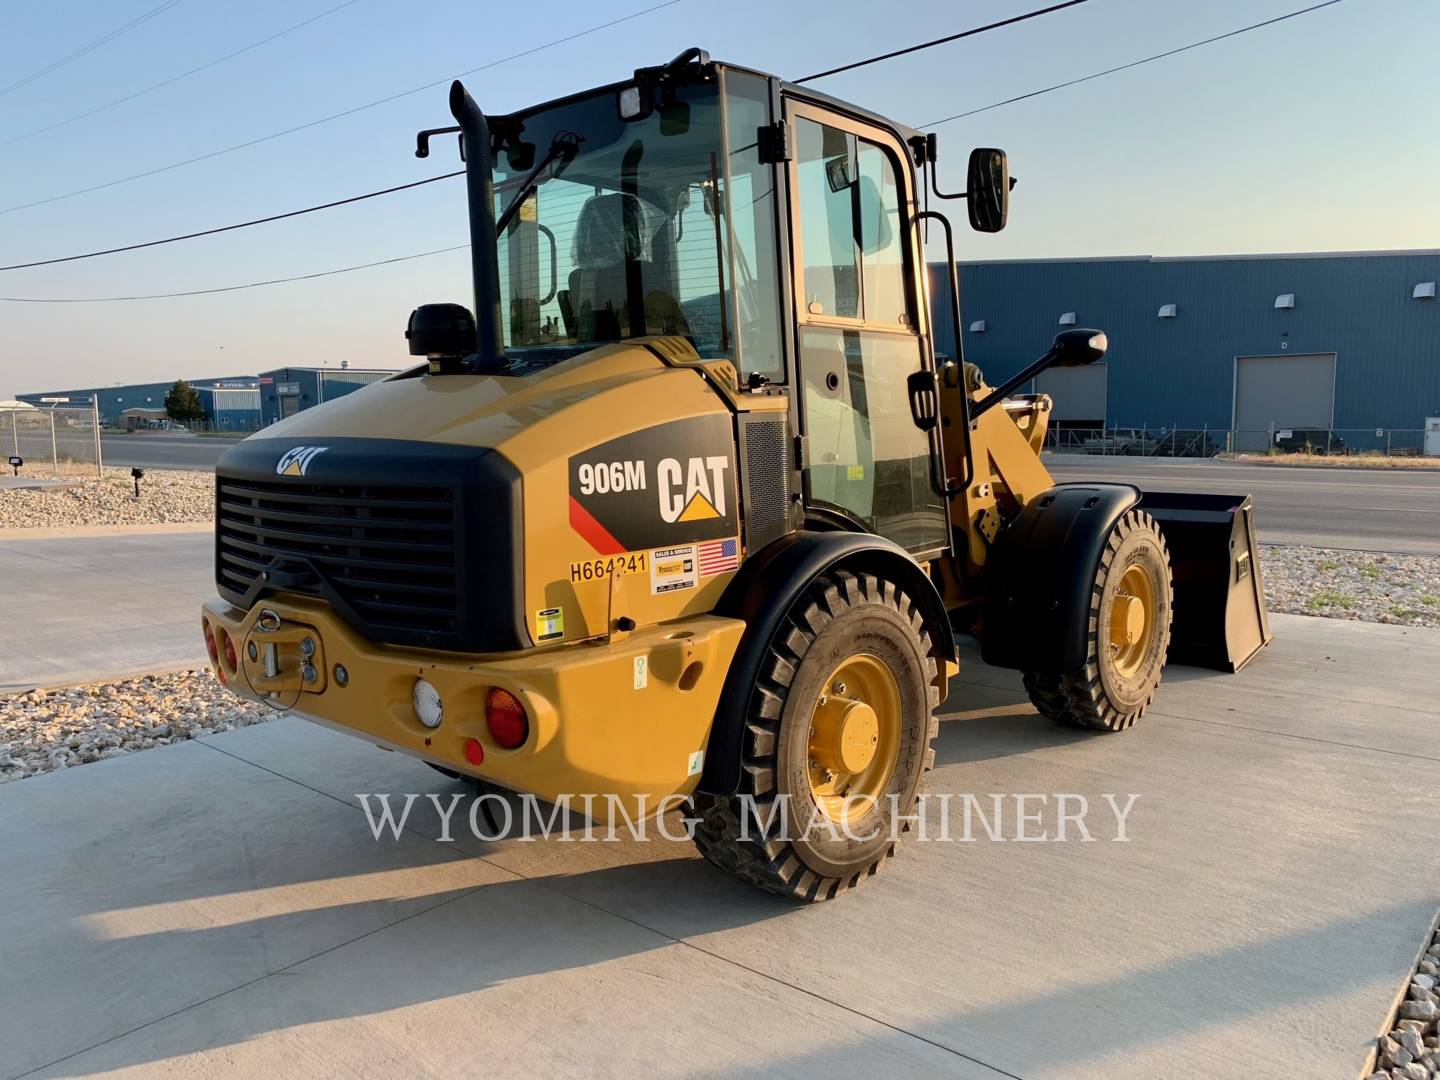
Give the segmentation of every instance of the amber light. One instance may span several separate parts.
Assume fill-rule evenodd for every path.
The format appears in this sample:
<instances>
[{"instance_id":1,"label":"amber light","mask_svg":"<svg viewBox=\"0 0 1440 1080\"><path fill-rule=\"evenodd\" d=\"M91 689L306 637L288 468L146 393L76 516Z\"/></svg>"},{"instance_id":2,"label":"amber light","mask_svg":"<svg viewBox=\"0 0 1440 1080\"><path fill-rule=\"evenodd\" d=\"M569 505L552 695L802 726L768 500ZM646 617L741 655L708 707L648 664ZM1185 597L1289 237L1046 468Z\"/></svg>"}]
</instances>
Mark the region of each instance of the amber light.
<instances>
[{"instance_id":1,"label":"amber light","mask_svg":"<svg viewBox=\"0 0 1440 1080\"><path fill-rule=\"evenodd\" d=\"M528 739L528 720L524 707L515 695L504 689L496 687L491 689L487 695L485 711L487 727L492 738L497 745L505 749L516 749Z\"/></svg>"}]
</instances>

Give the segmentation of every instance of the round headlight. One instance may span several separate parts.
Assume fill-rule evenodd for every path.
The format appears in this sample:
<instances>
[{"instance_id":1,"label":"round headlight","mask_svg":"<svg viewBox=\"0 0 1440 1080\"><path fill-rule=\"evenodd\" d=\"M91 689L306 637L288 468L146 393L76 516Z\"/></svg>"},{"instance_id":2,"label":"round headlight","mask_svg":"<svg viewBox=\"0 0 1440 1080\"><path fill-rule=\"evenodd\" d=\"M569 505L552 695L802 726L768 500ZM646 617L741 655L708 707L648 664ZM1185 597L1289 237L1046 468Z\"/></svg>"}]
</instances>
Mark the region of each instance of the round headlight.
<instances>
[{"instance_id":1,"label":"round headlight","mask_svg":"<svg viewBox=\"0 0 1440 1080\"><path fill-rule=\"evenodd\" d=\"M424 679L417 679L412 690L412 704L418 718L422 724L431 729L437 728L443 720L443 704L440 696L435 687Z\"/></svg>"}]
</instances>

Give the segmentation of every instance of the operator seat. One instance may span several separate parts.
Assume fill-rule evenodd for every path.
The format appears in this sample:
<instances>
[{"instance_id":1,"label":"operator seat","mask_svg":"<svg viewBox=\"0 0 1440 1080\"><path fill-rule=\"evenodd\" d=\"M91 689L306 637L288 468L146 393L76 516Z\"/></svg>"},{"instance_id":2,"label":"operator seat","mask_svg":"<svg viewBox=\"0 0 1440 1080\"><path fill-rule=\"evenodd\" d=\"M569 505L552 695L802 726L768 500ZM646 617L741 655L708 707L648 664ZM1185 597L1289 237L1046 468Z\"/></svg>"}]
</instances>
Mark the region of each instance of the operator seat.
<instances>
[{"instance_id":1,"label":"operator seat","mask_svg":"<svg viewBox=\"0 0 1440 1080\"><path fill-rule=\"evenodd\" d=\"M570 274L567 288L558 295L567 334L582 342L612 341L648 333L689 334L685 319L674 293L673 270L666 264L645 257L653 246L672 243L668 228L663 224L653 236L646 237L648 225L643 206L636 197L625 192L594 195L580 209L573 242L574 269ZM638 289L644 308L646 325L631 329L628 304L628 277L631 272L639 274Z\"/></svg>"},{"instance_id":2,"label":"operator seat","mask_svg":"<svg viewBox=\"0 0 1440 1080\"><path fill-rule=\"evenodd\" d=\"M573 241L574 268L569 277L569 306L576 324L575 335L582 341L618 340L629 333L642 332L629 330L627 261L638 268L643 298L647 279L654 276L653 266L645 257L643 210L635 196L625 193L609 193L592 196L581 208Z\"/></svg>"}]
</instances>

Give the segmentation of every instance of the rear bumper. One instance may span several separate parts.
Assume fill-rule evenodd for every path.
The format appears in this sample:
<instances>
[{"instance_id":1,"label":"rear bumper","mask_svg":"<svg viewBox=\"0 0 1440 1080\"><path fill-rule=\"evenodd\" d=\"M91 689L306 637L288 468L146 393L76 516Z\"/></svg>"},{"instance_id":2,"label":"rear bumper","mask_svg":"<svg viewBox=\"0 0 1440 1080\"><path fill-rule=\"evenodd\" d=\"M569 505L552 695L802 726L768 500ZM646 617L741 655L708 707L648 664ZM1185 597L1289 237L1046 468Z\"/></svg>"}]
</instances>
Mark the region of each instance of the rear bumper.
<instances>
[{"instance_id":1,"label":"rear bumper","mask_svg":"<svg viewBox=\"0 0 1440 1080\"><path fill-rule=\"evenodd\" d=\"M476 657L374 645L360 637L320 601L268 599L246 612L218 598L205 603L201 614L209 627L232 640L238 665L229 669L222 644L219 664L232 692L469 775L552 800L564 795L647 799L651 808L663 797L691 794L698 781L718 698L745 624L738 620L709 615L645 629L605 642L584 642L493 657ZM525 743L514 751L501 748L491 739L484 717L484 699L492 686L507 689L524 703L531 730ZM425 728L414 712L411 693L418 677L437 688L445 707L438 728ZM470 739L480 742L485 757L478 767L466 759L465 746ZM274 644L277 662L266 675L265 645ZM308 681L301 676L307 661L314 672Z\"/></svg>"}]
</instances>

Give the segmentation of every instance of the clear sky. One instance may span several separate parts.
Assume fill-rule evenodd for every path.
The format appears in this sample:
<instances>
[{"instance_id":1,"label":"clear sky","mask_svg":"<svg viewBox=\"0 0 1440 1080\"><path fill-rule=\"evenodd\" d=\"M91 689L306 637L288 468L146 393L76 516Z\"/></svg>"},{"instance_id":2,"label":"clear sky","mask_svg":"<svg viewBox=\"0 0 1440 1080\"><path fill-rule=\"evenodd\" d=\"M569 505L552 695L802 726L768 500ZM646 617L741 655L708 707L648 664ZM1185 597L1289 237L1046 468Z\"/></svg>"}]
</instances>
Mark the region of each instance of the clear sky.
<instances>
[{"instance_id":1,"label":"clear sky","mask_svg":"<svg viewBox=\"0 0 1440 1080\"><path fill-rule=\"evenodd\" d=\"M939 127L947 186L962 187L965 155L973 144L1006 147L1018 184L1007 230L992 237L961 230L961 259L1385 249L1440 246L1439 4L1426 0L1348 0L1326 9L1179 56ZM0 147L0 208L13 206L206 153L499 59L660 1L481 3L471 0L359 0L310 26L181 82L52 132ZM463 251L335 277L206 297L109 304L37 305L0 303L0 395L73 386L251 372L291 364L405 365L404 319L419 302L469 299L468 257ZM0 215L0 264L110 247L257 217L454 169L452 143L425 163L412 157L414 131L450 123L443 86L247 149L79 197ZM1038 7L1042 0L829 0L801 5L784 0L682 0L662 10L466 78L482 108L501 112L619 78L699 44L716 56L793 77ZM1309 0L1092 0L1074 9L822 81L816 86L915 125L1308 6ZM461 180L293 220L143 252L0 274L0 295L63 297L178 291L314 272L466 242ZM334 6L341 0L181 0L134 30L0 98L0 143L172 76ZM0 17L0 88L11 84L149 10L158 0L13 0Z\"/></svg>"}]
</instances>

